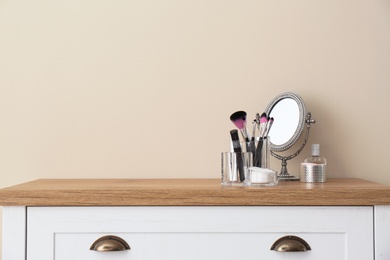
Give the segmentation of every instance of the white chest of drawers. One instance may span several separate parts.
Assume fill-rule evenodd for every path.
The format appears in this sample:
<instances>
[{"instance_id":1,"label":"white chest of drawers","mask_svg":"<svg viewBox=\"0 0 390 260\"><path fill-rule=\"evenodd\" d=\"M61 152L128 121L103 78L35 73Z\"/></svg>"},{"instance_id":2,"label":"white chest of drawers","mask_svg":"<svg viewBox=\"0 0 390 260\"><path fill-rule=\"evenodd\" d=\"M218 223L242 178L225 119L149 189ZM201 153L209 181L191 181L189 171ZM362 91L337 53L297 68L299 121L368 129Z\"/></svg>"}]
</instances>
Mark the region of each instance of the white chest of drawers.
<instances>
[{"instance_id":1,"label":"white chest of drawers","mask_svg":"<svg viewBox=\"0 0 390 260\"><path fill-rule=\"evenodd\" d=\"M35 182L0 190L0 201L5 205L3 216L3 260L47 260L80 259L84 260L161 259L202 259L211 260L256 259L279 260L284 259L381 260L390 259L390 189L385 186L359 180L332 180L324 184L309 185L298 183L282 183L278 186L250 190L239 188L221 189L218 180L60 180L40 180ZM107 236L119 237L129 244L130 250L115 252L98 252L89 249L98 238ZM304 252L279 252L270 249L278 239L283 237L287 239L299 237L308 243L309 250Z\"/></svg>"}]
</instances>

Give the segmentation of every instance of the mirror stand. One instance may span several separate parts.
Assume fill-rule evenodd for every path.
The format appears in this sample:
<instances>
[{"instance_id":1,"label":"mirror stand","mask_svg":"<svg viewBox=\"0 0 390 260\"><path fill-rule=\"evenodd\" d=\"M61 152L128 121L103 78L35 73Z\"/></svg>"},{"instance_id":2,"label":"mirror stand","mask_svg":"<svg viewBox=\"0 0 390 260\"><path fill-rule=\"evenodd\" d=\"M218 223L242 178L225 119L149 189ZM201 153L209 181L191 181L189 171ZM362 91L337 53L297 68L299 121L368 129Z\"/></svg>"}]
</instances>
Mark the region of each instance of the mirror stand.
<instances>
[{"instance_id":1,"label":"mirror stand","mask_svg":"<svg viewBox=\"0 0 390 260\"><path fill-rule=\"evenodd\" d=\"M306 126L306 130L305 137L303 143L296 153L289 156L282 156L277 154L273 151L271 149L271 154L276 158L282 161L281 164L282 166L280 174L278 176L278 180L287 181L294 181L299 180L299 177L294 176L289 174L287 168L287 160L289 160L297 156L302 150L305 146L307 142L309 136L311 125L315 123L315 119L311 119L311 113L309 112L308 111L305 122Z\"/></svg>"}]
</instances>

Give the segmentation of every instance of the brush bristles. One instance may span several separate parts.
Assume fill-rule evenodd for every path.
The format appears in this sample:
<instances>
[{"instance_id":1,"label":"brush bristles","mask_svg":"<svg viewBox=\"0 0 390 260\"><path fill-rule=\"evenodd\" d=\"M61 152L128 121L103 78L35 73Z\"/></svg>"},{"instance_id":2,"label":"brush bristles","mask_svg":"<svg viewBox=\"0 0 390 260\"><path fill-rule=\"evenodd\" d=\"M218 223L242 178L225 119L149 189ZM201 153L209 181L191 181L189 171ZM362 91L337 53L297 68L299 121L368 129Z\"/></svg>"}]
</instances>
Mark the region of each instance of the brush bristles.
<instances>
[{"instance_id":1,"label":"brush bristles","mask_svg":"<svg viewBox=\"0 0 390 260\"><path fill-rule=\"evenodd\" d=\"M230 120L233 121L238 120L236 119L241 119L246 120L246 115L247 115L245 111L238 111L234 113L230 116Z\"/></svg>"},{"instance_id":2,"label":"brush bristles","mask_svg":"<svg viewBox=\"0 0 390 260\"><path fill-rule=\"evenodd\" d=\"M260 122L261 123L266 123L268 121L267 118L266 113L264 113L261 115Z\"/></svg>"},{"instance_id":3,"label":"brush bristles","mask_svg":"<svg viewBox=\"0 0 390 260\"><path fill-rule=\"evenodd\" d=\"M244 120L238 119L234 121L232 121L237 128L240 129L240 130L245 128L246 124L246 122Z\"/></svg>"},{"instance_id":4,"label":"brush bristles","mask_svg":"<svg viewBox=\"0 0 390 260\"><path fill-rule=\"evenodd\" d=\"M246 112L244 111L238 111L234 113L230 116L230 119L239 130L244 129L246 126Z\"/></svg>"}]
</instances>

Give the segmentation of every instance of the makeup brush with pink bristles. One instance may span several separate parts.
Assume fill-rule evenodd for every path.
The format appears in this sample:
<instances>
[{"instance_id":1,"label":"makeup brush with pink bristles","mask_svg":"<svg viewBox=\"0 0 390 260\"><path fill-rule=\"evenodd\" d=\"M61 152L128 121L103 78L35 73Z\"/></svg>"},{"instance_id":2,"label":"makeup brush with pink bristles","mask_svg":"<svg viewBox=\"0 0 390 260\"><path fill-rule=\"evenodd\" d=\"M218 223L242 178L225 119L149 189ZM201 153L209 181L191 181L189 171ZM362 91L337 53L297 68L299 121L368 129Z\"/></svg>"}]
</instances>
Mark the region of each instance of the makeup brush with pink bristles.
<instances>
[{"instance_id":1,"label":"makeup brush with pink bristles","mask_svg":"<svg viewBox=\"0 0 390 260\"><path fill-rule=\"evenodd\" d=\"M267 117L266 113L262 113L261 117L260 118L260 127L259 125L260 129L259 131L260 133L260 139L263 138L264 138L266 131L268 121L268 117Z\"/></svg>"},{"instance_id":2,"label":"makeup brush with pink bristles","mask_svg":"<svg viewBox=\"0 0 390 260\"><path fill-rule=\"evenodd\" d=\"M237 111L230 116L230 119L233 123L240 131L242 135L245 140L245 142L249 142L250 138L249 134L248 136L248 131L246 125L246 115L247 115L245 111Z\"/></svg>"},{"instance_id":3,"label":"makeup brush with pink bristles","mask_svg":"<svg viewBox=\"0 0 390 260\"><path fill-rule=\"evenodd\" d=\"M230 116L230 119L234 124L240 131L245 141L246 147L246 151L248 152L252 152L254 157L255 150L257 148L255 147L255 143L250 141L251 138L248 132L246 125L246 115L247 115L245 111L237 111Z\"/></svg>"}]
</instances>

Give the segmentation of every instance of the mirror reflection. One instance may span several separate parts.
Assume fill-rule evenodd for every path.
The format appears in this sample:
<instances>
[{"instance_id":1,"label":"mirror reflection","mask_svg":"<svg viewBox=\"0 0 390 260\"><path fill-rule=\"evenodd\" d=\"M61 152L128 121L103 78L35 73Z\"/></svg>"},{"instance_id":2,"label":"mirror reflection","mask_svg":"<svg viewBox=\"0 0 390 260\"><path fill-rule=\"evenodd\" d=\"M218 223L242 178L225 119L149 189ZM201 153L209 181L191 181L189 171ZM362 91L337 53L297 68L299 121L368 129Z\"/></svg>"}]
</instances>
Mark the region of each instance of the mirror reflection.
<instances>
[{"instance_id":1,"label":"mirror reflection","mask_svg":"<svg viewBox=\"0 0 390 260\"><path fill-rule=\"evenodd\" d=\"M270 135L273 144L277 145L281 145L287 143L294 134L298 127L299 121L299 109L298 104L294 100L289 98L285 98L279 102L273 108L269 116L278 119L274 121L273 127L270 131Z\"/></svg>"}]
</instances>

